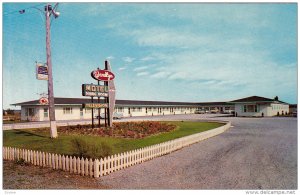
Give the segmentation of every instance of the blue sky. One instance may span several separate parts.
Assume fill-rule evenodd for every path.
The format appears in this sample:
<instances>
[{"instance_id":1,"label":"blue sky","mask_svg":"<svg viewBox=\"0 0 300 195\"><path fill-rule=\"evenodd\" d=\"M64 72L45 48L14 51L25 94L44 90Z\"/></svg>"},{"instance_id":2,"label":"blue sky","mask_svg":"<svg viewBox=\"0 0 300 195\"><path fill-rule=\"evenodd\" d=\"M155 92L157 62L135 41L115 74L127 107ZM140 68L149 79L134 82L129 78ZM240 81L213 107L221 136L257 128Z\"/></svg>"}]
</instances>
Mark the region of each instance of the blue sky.
<instances>
[{"instance_id":1,"label":"blue sky","mask_svg":"<svg viewBox=\"0 0 300 195\"><path fill-rule=\"evenodd\" d=\"M211 101L228 101L249 96L256 95L271 98L278 96L280 100L290 103L297 103L297 3L287 4L232 4L227 3L215 4L193 3L189 4L175 3L159 3L155 4L139 3L61 3L58 8L62 15L51 23L52 56L54 87L54 96L59 97L81 97L81 84L95 82L90 76L90 72L98 67L103 68L105 59L109 60L116 78L117 99L150 100L204 102ZM44 17L35 9L29 9L23 14L14 11L37 5L41 10L44 6L37 3L3 3L3 10L3 108L8 108L10 104L39 98L39 94L47 91L46 81L36 80L35 73L35 61L46 62L45 45L45 30Z\"/></svg>"}]
</instances>

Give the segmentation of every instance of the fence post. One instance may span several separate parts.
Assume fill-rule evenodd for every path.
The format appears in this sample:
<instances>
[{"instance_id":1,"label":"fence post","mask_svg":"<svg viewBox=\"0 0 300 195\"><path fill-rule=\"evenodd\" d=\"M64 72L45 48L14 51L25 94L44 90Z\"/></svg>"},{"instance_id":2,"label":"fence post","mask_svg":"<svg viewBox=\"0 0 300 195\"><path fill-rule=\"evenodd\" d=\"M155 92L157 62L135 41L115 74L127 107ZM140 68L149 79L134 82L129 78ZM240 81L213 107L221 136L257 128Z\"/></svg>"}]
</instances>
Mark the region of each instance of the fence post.
<instances>
[{"instance_id":1,"label":"fence post","mask_svg":"<svg viewBox=\"0 0 300 195\"><path fill-rule=\"evenodd\" d=\"M30 150L30 163L33 164L34 164L34 154L32 150Z\"/></svg>"},{"instance_id":2,"label":"fence post","mask_svg":"<svg viewBox=\"0 0 300 195\"><path fill-rule=\"evenodd\" d=\"M37 165L37 152L35 151L33 151L33 164L36 165Z\"/></svg>"},{"instance_id":3,"label":"fence post","mask_svg":"<svg viewBox=\"0 0 300 195\"><path fill-rule=\"evenodd\" d=\"M85 166L85 164L83 156L80 161L80 166L81 172L80 172L83 177L85 169L84 164Z\"/></svg>"},{"instance_id":4,"label":"fence post","mask_svg":"<svg viewBox=\"0 0 300 195\"><path fill-rule=\"evenodd\" d=\"M89 173L90 177L93 177L93 161L91 158L89 161Z\"/></svg>"},{"instance_id":5,"label":"fence post","mask_svg":"<svg viewBox=\"0 0 300 195\"><path fill-rule=\"evenodd\" d=\"M103 165L104 165L103 160L104 159L100 158L100 164L99 162L100 166L100 176L103 176L104 175L103 170L104 170ZM95 161L94 162L95 164ZM98 167L99 167L99 166L98 165Z\"/></svg>"},{"instance_id":6,"label":"fence post","mask_svg":"<svg viewBox=\"0 0 300 195\"><path fill-rule=\"evenodd\" d=\"M117 154L113 155L113 161L112 170L113 172L116 171L117 165L117 155L115 155Z\"/></svg>"},{"instance_id":7,"label":"fence post","mask_svg":"<svg viewBox=\"0 0 300 195\"><path fill-rule=\"evenodd\" d=\"M97 178L99 177L99 160L97 159L95 159L94 164L94 177Z\"/></svg>"},{"instance_id":8,"label":"fence post","mask_svg":"<svg viewBox=\"0 0 300 195\"><path fill-rule=\"evenodd\" d=\"M6 147L3 147L2 153L3 155L4 160L6 160L6 154L5 156L6 152Z\"/></svg>"},{"instance_id":9,"label":"fence post","mask_svg":"<svg viewBox=\"0 0 300 195\"><path fill-rule=\"evenodd\" d=\"M81 158L77 157L77 163L76 161L77 167L77 174L80 174L81 170L80 163L80 159Z\"/></svg>"},{"instance_id":10,"label":"fence post","mask_svg":"<svg viewBox=\"0 0 300 195\"><path fill-rule=\"evenodd\" d=\"M76 159L76 157L73 157L73 173L77 173Z\"/></svg>"},{"instance_id":11,"label":"fence post","mask_svg":"<svg viewBox=\"0 0 300 195\"><path fill-rule=\"evenodd\" d=\"M52 160L52 168L55 169L55 156L52 152L51 156Z\"/></svg>"},{"instance_id":12,"label":"fence post","mask_svg":"<svg viewBox=\"0 0 300 195\"><path fill-rule=\"evenodd\" d=\"M45 152L42 152L42 165L44 168L46 164L45 159Z\"/></svg>"},{"instance_id":13,"label":"fence post","mask_svg":"<svg viewBox=\"0 0 300 195\"><path fill-rule=\"evenodd\" d=\"M106 175L107 173L107 159L108 158L104 157L103 162L103 174Z\"/></svg>"},{"instance_id":14,"label":"fence post","mask_svg":"<svg viewBox=\"0 0 300 195\"><path fill-rule=\"evenodd\" d=\"M12 160L15 160L15 148L12 148Z\"/></svg>"},{"instance_id":15,"label":"fence post","mask_svg":"<svg viewBox=\"0 0 300 195\"><path fill-rule=\"evenodd\" d=\"M5 159L8 160L9 160L8 157L8 147L5 147Z\"/></svg>"},{"instance_id":16,"label":"fence post","mask_svg":"<svg viewBox=\"0 0 300 195\"><path fill-rule=\"evenodd\" d=\"M87 158L86 157L84 164L85 169L84 170L84 175L88 176L89 174L89 162Z\"/></svg>"},{"instance_id":17,"label":"fence post","mask_svg":"<svg viewBox=\"0 0 300 195\"><path fill-rule=\"evenodd\" d=\"M19 160L19 148L16 148L16 159Z\"/></svg>"},{"instance_id":18,"label":"fence post","mask_svg":"<svg viewBox=\"0 0 300 195\"><path fill-rule=\"evenodd\" d=\"M39 156L40 151L36 151L36 165L39 166L40 164L39 160L40 162L40 154Z\"/></svg>"},{"instance_id":19,"label":"fence post","mask_svg":"<svg viewBox=\"0 0 300 195\"><path fill-rule=\"evenodd\" d=\"M9 147L7 147L6 150L6 160L9 160Z\"/></svg>"},{"instance_id":20,"label":"fence post","mask_svg":"<svg viewBox=\"0 0 300 195\"><path fill-rule=\"evenodd\" d=\"M66 171L64 170L66 170L65 161L65 156L63 155L61 159L62 165L62 170Z\"/></svg>"},{"instance_id":21,"label":"fence post","mask_svg":"<svg viewBox=\"0 0 300 195\"><path fill-rule=\"evenodd\" d=\"M73 159L71 155L69 158L69 169L70 173L73 173Z\"/></svg>"},{"instance_id":22,"label":"fence post","mask_svg":"<svg viewBox=\"0 0 300 195\"><path fill-rule=\"evenodd\" d=\"M41 164L38 166L43 166L43 152L40 151L39 154L40 159L39 157L40 161L39 163Z\"/></svg>"},{"instance_id":23,"label":"fence post","mask_svg":"<svg viewBox=\"0 0 300 195\"><path fill-rule=\"evenodd\" d=\"M58 158L58 168L61 169L62 169L62 157L59 153Z\"/></svg>"},{"instance_id":24,"label":"fence post","mask_svg":"<svg viewBox=\"0 0 300 195\"><path fill-rule=\"evenodd\" d=\"M58 156L59 155L55 154L55 169L59 169L58 164Z\"/></svg>"},{"instance_id":25,"label":"fence post","mask_svg":"<svg viewBox=\"0 0 300 195\"><path fill-rule=\"evenodd\" d=\"M107 166L107 174L109 174L111 170L111 159L109 155L107 158L107 164L106 162Z\"/></svg>"},{"instance_id":26,"label":"fence post","mask_svg":"<svg viewBox=\"0 0 300 195\"><path fill-rule=\"evenodd\" d=\"M70 163L68 155L66 155L65 160L66 167L66 171L69 171L70 170L69 166L70 168Z\"/></svg>"},{"instance_id":27,"label":"fence post","mask_svg":"<svg viewBox=\"0 0 300 195\"><path fill-rule=\"evenodd\" d=\"M49 153L47 153L45 154L46 162L46 166L49 166Z\"/></svg>"}]
</instances>

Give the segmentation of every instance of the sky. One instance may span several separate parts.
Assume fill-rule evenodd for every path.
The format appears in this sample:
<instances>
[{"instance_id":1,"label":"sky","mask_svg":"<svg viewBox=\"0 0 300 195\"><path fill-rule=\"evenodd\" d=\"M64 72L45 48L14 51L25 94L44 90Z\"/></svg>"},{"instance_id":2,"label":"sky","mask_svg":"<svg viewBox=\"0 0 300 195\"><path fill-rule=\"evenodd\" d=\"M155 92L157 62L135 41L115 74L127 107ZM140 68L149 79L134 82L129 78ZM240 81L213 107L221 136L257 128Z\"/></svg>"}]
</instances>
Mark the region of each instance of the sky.
<instances>
[{"instance_id":1,"label":"sky","mask_svg":"<svg viewBox=\"0 0 300 195\"><path fill-rule=\"evenodd\" d=\"M116 95L117 99L195 102L229 101L255 95L270 98L278 96L280 100L290 103L297 103L297 3L236 4L232 3L120 3L60 3L58 9L60 16L51 22L51 42L54 88L54 97L63 97L82 98L81 91L81 85L87 83L98 83L90 76L90 72L98 68L103 69L105 60L109 60L112 70L115 75ZM38 99L41 93L47 93L47 81L36 80L35 61L46 63L45 28L45 17L36 8L43 9L44 4L36 3L3 3L3 22L2 33L3 39L2 94L3 108L14 108L10 104ZM25 13L19 14L20 9L25 9Z\"/></svg>"}]
</instances>

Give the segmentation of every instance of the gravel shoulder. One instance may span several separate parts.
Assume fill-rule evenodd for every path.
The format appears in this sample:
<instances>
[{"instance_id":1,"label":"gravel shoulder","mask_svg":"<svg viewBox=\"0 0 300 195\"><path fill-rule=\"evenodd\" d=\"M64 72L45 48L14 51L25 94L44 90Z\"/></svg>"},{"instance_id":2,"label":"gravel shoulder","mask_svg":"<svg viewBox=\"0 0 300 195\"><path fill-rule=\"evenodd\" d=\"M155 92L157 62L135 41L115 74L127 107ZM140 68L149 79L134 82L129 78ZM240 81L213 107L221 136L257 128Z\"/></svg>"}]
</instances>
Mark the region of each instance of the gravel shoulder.
<instances>
[{"instance_id":1,"label":"gravel shoulder","mask_svg":"<svg viewBox=\"0 0 300 195\"><path fill-rule=\"evenodd\" d=\"M71 174L70 173L57 170L54 170L50 168L44 168L32 165L19 165L12 161L3 161L3 190L12 189L108 189L108 187L99 183L99 181L94 178L84 177L79 175Z\"/></svg>"}]
</instances>

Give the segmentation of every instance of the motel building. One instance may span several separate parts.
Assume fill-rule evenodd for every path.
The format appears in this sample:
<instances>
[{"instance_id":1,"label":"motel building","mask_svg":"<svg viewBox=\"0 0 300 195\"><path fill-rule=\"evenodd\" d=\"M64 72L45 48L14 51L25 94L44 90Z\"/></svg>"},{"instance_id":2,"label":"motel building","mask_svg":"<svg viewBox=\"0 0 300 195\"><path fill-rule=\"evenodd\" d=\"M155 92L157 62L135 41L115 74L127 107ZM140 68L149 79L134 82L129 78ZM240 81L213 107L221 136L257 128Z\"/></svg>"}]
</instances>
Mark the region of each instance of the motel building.
<instances>
[{"instance_id":1,"label":"motel building","mask_svg":"<svg viewBox=\"0 0 300 195\"><path fill-rule=\"evenodd\" d=\"M204 111L204 113L225 113L229 114L234 112L236 116L253 116L255 117L280 115L289 113L289 104L283 102L278 100L255 96L245 98L227 102L204 102L200 103L182 102L151 101L123 100L116 100L116 104L114 112L124 117L141 116L171 115L184 114L193 114L197 111ZM91 103L91 99L83 98L55 98L55 114L56 120L71 120L92 119L92 108L83 108L82 105L87 103ZM34 121L49 121L49 114L48 105L41 105L39 100L34 100L25 102L13 104L15 106L21 106L21 120ZM98 117L98 109L94 109L94 117ZM100 113L104 113L104 109L101 109ZM98 100L94 99L94 103Z\"/></svg>"},{"instance_id":2,"label":"motel building","mask_svg":"<svg viewBox=\"0 0 300 195\"><path fill-rule=\"evenodd\" d=\"M114 112L124 117L141 116L171 115L182 114L193 114L197 110L203 110L209 113L211 112L230 113L234 111L234 107L233 104L226 102L208 102L202 103L180 102L151 101L123 100L116 100L116 104ZM91 99L83 98L55 98L55 114L56 120L70 120L91 119L92 115L92 108L83 108L81 104L91 103ZM25 102L13 104L15 106L21 106L21 120L36 121L45 121L49 120L49 116L48 105L42 105L39 100L34 100ZM98 117L98 109L94 109L94 117ZM104 112L104 109L101 109L101 116ZM96 103L98 99L94 99L94 103Z\"/></svg>"},{"instance_id":3,"label":"motel building","mask_svg":"<svg viewBox=\"0 0 300 195\"><path fill-rule=\"evenodd\" d=\"M252 96L250 97L244 98L232 101L230 102L234 104L235 115L238 116L258 117L271 116L277 116L286 115L290 113L289 110L289 104L285 103L286 102L279 101L277 96L273 99L271 99L263 97L256 96Z\"/></svg>"}]
</instances>

